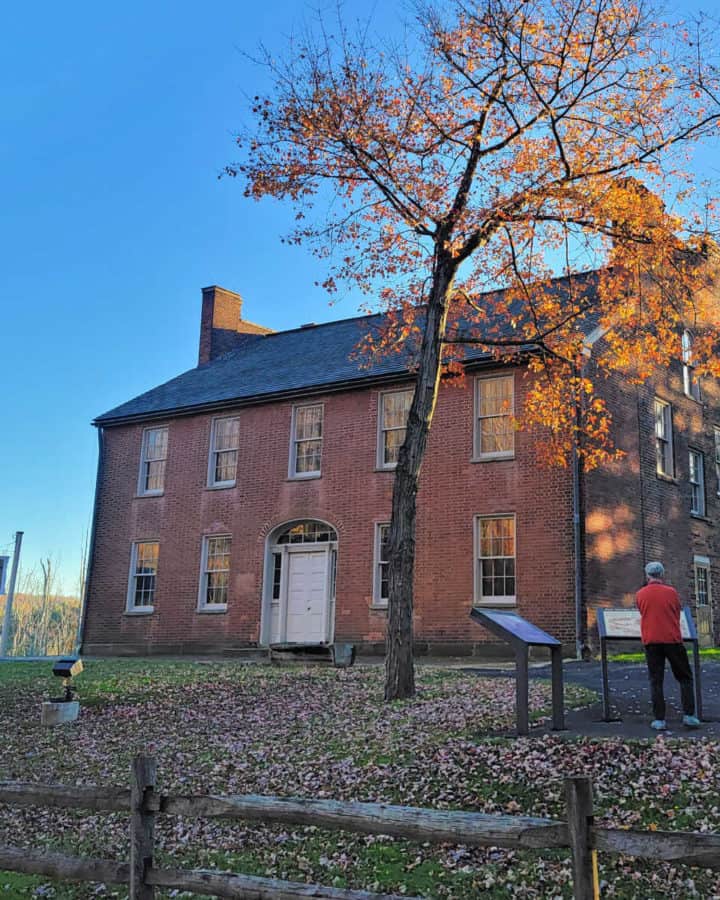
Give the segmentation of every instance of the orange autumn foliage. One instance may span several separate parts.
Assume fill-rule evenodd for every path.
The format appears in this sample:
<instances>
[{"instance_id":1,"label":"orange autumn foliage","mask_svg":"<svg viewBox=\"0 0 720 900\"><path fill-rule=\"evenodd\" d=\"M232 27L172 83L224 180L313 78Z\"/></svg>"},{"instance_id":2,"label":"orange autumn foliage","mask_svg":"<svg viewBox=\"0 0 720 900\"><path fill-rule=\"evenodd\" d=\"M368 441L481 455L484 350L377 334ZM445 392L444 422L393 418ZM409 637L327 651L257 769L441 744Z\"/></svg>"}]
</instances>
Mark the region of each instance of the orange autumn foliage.
<instances>
[{"instance_id":1,"label":"orange autumn foliage","mask_svg":"<svg viewBox=\"0 0 720 900\"><path fill-rule=\"evenodd\" d=\"M693 186L682 168L684 146L717 133L719 117L717 73L702 62L702 30L656 22L644 4L613 0L485 0L418 12L418 45L404 52L375 49L340 26L333 38L325 28L291 49L286 62L267 61L275 82L270 95L254 99L254 122L239 140L244 159L227 171L245 178L247 196L288 198L298 206L298 225L290 240L308 244L330 264L325 286L332 293L349 280L390 312L385 332L367 337L364 352L391 353L414 333L420 342L433 281L441 263L450 266L442 362L462 360L463 339L508 360L531 345L537 352L530 365L546 377L536 379L520 427L553 429L552 458L563 463L577 440L589 466L611 455L608 414L588 378L575 375L590 320L607 332L600 370L619 370L640 381L680 352L680 336L685 326L693 329L697 373L720 375L717 292L714 283L716 249L711 236L711 203L702 216L688 214ZM592 289L573 283L573 272L600 268ZM330 199L327 210L319 215L311 207ZM553 279L559 275L568 278L562 291ZM670 213L656 195L672 203Z\"/></svg>"},{"instance_id":2,"label":"orange autumn foliage","mask_svg":"<svg viewBox=\"0 0 720 900\"><path fill-rule=\"evenodd\" d=\"M529 360L530 390L519 427L542 430L547 461L564 465L577 449L588 468L612 457L609 414L584 363L588 334L605 334L593 353L593 379L615 370L639 381L682 351L682 331L693 329L693 364L698 375L719 376L720 320L714 274L719 250L712 236L713 203L692 214L693 185L684 170L686 147L718 135L720 84L704 48L712 29L665 26L641 0L456 0L434 7L419 0L413 46L391 50L373 47L363 35L354 40L341 22L333 33L325 24L289 49L285 61L265 58L273 85L268 95L254 99L252 123L238 141L242 159L226 171L243 179L247 197L287 199L295 205L297 228L288 240L310 246L329 266L324 286L333 294L346 282L379 301L387 314L384 327L366 338L364 352L387 354L413 349L415 389L395 473L388 544L389 611L386 632L386 700L414 694L412 626L416 501L421 467L443 372L455 377L470 346L507 361Z\"/></svg>"}]
</instances>

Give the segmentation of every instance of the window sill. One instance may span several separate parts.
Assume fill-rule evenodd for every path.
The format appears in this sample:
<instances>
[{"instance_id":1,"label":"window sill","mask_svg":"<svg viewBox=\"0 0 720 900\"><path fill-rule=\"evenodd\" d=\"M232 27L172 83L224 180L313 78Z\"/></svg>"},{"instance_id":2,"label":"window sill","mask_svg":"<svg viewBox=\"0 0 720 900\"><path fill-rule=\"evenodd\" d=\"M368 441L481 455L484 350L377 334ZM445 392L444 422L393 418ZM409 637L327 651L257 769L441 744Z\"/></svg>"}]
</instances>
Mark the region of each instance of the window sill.
<instances>
[{"instance_id":1,"label":"window sill","mask_svg":"<svg viewBox=\"0 0 720 900\"><path fill-rule=\"evenodd\" d=\"M322 472L312 472L314 473L303 474L289 475L286 480L292 482L301 481L316 480L322 477Z\"/></svg>"},{"instance_id":2,"label":"window sill","mask_svg":"<svg viewBox=\"0 0 720 900\"><path fill-rule=\"evenodd\" d=\"M164 496L164 491L160 491L156 492L135 493L134 498L135 499L155 498Z\"/></svg>"},{"instance_id":3,"label":"window sill","mask_svg":"<svg viewBox=\"0 0 720 900\"><path fill-rule=\"evenodd\" d=\"M701 514L697 513L691 511L690 516L693 519L705 522L709 524L713 524L713 520L705 514Z\"/></svg>"},{"instance_id":4,"label":"window sill","mask_svg":"<svg viewBox=\"0 0 720 900\"><path fill-rule=\"evenodd\" d=\"M473 601L473 608L504 608L513 609L517 607L517 599L498 599L494 600L489 600Z\"/></svg>"},{"instance_id":5,"label":"window sill","mask_svg":"<svg viewBox=\"0 0 720 900\"><path fill-rule=\"evenodd\" d=\"M669 475L661 472L656 471L656 476L658 480L663 481L667 483L677 485L681 482L674 476Z\"/></svg>"},{"instance_id":6,"label":"window sill","mask_svg":"<svg viewBox=\"0 0 720 900\"><path fill-rule=\"evenodd\" d=\"M514 453L490 454L479 456L473 456L470 461L473 463L477 463L501 461L511 461L515 459L515 454Z\"/></svg>"},{"instance_id":7,"label":"window sill","mask_svg":"<svg viewBox=\"0 0 720 900\"><path fill-rule=\"evenodd\" d=\"M237 483L235 481L233 482L220 483L206 486L204 490L210 491L214 491L231 489L236 487Z\"/></svg>"},{"instance_id":8,"label":"window sill","mask_svg":"<svg viewBox=\"0 0 720 900\"><path fill-rule=\"evenodd\" d=\"M372 603L369 608L371 612L378 613L388 613L388 605L386 604L380 605L382 604Z\"/></svg>"},{"instance_id":9,"label":"window sill","mask_svg":"<svg viewBox=\"0 0 720 900\"><path fill-rule=\"evenodd\" d=\"M686 392L683 392L685 398L690 400L702 407L706 404L702 398L699 399Z\"/></svg>"},{"instance_id":10,"label":"window sill","mask_svg":"<svg viewBox=\"0 0 720 900\"><path fill-rule=\"evenodd\" d=\"M197 613L203 615L210 615L223 614L227 612L227 604L222 605L199 607L196 611Z\"/></svg>"},{"instance_id":11,"label":"window sill","mask_svg":"<svg viewBox=\"0 0 720 900\"><path fill-rule=\"evenodd\" d=\"M375 472L395 472L397 464L389 466L380 466L376 465L374 469Z\"/></svg>"},{"instance_id":12,"label":"window sill","mask_svg":"<svg viewBox=\"0 0 720 900\"><path fill-rule=\"evenodd\" d=\"M146 616L150 615L154 613L154 607L146 607L144 608L131 609L126 609L124 613L125 616L133 617L142 616Z\"/></svg>"}]
</instances>

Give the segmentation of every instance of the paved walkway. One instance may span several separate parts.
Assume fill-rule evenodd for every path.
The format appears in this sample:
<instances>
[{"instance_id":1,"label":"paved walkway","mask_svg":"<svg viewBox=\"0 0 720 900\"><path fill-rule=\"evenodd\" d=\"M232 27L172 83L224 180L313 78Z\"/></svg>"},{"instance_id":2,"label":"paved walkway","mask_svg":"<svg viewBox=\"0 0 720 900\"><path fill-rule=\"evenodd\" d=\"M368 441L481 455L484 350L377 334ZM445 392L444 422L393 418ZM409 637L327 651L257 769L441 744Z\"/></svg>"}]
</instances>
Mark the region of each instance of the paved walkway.
<instances>
[{"instance_id":1,"label":"paved walkway","mask_svg":"<svg viewBox=\"0 0 720 900\"><path fill-rule=\"evenodd\" d=\"M657 735L648 727L652 718L647 673L645 663L617 663L609 662L610 697L612 712L620 720L607 723L602 720L602 705L600 699L589 707L566 712L566 736L653 738ZM682 712L679 702L679 687L667 667L665 679L668 730L663 734L675 738L711 738L720 740L720 661L702 662L703 723L700 729L686 729L682 723ZM564 682L579 684L596 692L600 698L602 693L600 662L580 662L565 660L564 665ZM494 677L507 677L512 673L505 668L467 667L479 675ZM550 679L550 665L537 665L530 668L530 678ZM548 722L531 728L531 735L545 734L551 730Z\"/></svg>"}]
</instances>

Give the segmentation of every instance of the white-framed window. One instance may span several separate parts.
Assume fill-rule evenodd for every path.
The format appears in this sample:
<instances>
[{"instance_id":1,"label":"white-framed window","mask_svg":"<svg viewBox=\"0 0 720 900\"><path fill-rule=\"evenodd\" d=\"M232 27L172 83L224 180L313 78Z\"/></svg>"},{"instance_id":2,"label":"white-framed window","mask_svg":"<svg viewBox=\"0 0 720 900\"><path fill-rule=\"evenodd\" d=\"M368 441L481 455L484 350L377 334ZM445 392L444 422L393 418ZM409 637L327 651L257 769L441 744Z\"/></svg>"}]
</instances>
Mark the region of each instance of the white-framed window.
<instances>
[{"instance_id":1,"label":"white-framed window","mask_svg":"<svg viewBox=\"0 0 720 900\"><path fill-rule=\"evenodd\" d=\"M477 516L475 522L475 559L475 603L479 605L511 606L516 604L516 550L515 517L514 513L494 516Z\"/></svg>"},{"instance_id":2,"label":"white-framed window","mask_svg":"<svg viewBox=\"0 0 720 900\"><path fill-rule=\"evenodd\" d=\"M373 607L387 608L389 596L388 571L388 544L390 527L389 523L379 523L375 525L374 550Z\"/></svg>"},{"instance_id":3,"label":"white-framed window","mask_svg":"<svg viewBox=\"0 0 720 900\"><path fill-rule=\"evenodd\" d=\"M159 550L159 543L155 541L145 541L143 542L133 542L131 549L131 558L127 605L127 612L152 612L154 608Z\"/></svg>"},{"instance_id":4,"label":"white-framed window","mask_svg":"<svg viewBox=\"0 0 720 900\"><path fill-rule=\"evenodd\" d=\"M711 608L712 600L711 591L710 558L695 555L694 560L694 573L695 593L696 607Z\"/></svg>"},{"instance_id":5,"label":"white-framed window","mask_svg":"<svg viewBox=\"0 0 720 900\"><path fill-rule=\"evenodd\" d=\"M706 510L705 499L704 466L704 458L702 452L690 449L689 454L689 479L691 487L691 513L703 516Z\"/></svg>"},{"instance_id":6,"label":"white-framed window","mask_svg":"<svg viewBox=\"0 0 720 900\"><path fill-rule=\"evenodd\" d=\"M716 485L717 494L720 496L720 427L715 426L713 430L714 432L714 457L715 463Z\"/></svg>"},{"instance_id":7,"label":"white-framed window","mask_svg":"<svg viewBox=\"0 0 720 900\"><path fill-rule=\"evenodd\" d=\"M514 430L513 425L514 403L514 376L478 376L475 381L475 408L474 459L487 459L510 458L514 456Z\"/></svg>"},{"instance_id":8,"label":"white-framed window","mask_svg":"<svg viewBox=\"0 0 720 900\"><path fill-rule=\"evenodd\" d=\"M213 420L211 428L210 454L208 472L208 486L213 487L230 487L235 485L238 457L240 422L239 417L222 417Z\"/></svg>"},{"instance_id":9,"label":"white-framed window","mask_svg":"<svg viewBox=\"0 0 720 900\"><path fill-rule=\"evenodd\" d=\"M321 475L322 450L323 442L323 425L324 409L322 404L297 405L293 409L292 418L289 474L290 478L300 478L317 477Z\"/></svg>"},{"instance_id":10,"label":"white-framed window","mask_svg":"<svg viewBox=\"0 0 720 900\"><path fill-rule=\"evenodd\" d=\"M394 468L397 464L400 449L405 439L407 419L412 402L413 394L413 389L404 389L398 391L384 392L379 395L378 455L377 460L378 468Z\"/></svg>"},{"instance_id":11,"label":"white-framed window","mask_svg":"<svg viewBox=\"0 0 720 900\"><path fill-rule=\"evenodd\" d=\"M672 408L670 404L658 398L654 398L654 405L656 460L656 467L657 473L668 477L674 477L673 437L672 414Z\"/></svg>"},{"instance_id":12,"label":"white-framed window","mask_svg":"<svg viewBox=\"0 0 720 900\"><path fill-rule=\"evenodd\" d=\"M700 383L695 371L693 357L693 337L690 331L684 330L682 337L683 384L685 394L693 399L697 401L701 401L701 394Z\"/></svg>"},{"instance_id":13,"label":"white-framed window","mask_svg":"<svg viewBox=\"0 0 720 900\"><path fill-rule=\"evenodd\" d=\"M148 428L143 431L138 489L138 495L158 495L164 493L165 473L168 444L168 426Z\"/></svg>"},{"instance_id":14,"label":"white-framed window","mask_svg":"<svg viewBox=\"0 0 720 900\"><path fill-rule=\"evenodd\" d=\"M203 610L222 611L227 608L229 583L231 539L231 535L213 535L203 537L201 561L201 572L198 603L198 609Z\"/></svg>"}]
</instances>

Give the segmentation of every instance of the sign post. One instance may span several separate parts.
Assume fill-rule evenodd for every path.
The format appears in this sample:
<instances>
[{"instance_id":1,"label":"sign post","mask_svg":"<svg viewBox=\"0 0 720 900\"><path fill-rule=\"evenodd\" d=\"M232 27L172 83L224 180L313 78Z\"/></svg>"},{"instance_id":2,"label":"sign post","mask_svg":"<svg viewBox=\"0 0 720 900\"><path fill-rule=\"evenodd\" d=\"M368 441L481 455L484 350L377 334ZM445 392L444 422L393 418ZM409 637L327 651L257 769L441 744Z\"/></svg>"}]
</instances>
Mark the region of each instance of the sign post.
<instances>
[{"instance_id":1,"label":"sign post","mask_svg":"<svg viewBox=\"0 0 720 900\"><path fill-rule=\"evenodd\" d=\"M529 646L544 646L550 648L551 658L552 686L552 714L553 730L564 730L564 703L562 653L561 642L513 612L500 609L473 608L470 614L471 618L510 645L515 652L516 666L516 719L518 735L527 735L529 731Z\"/></svg>"},{"instance_id":2,"label":"sign post","mask_svg":"<svg viewBox=\"0 0 720 900\"><path fill-rule=\"evenodd\" d=\"M6 657L10 648L10 633L12 625L12 613L15 591L16 580L18 568L23 535L23 531L17 531L15 537L15 543L7 595L5 601L5 606L3 615L2 632L0 635L0 658Z\"/></svg>"},{"instance_id":3,"label":"sign post","mask_svg":"<svg viewBox=\"0 0 720 900\"><path fill-rule=\"evenodd\" d=\"M10 557L5 555L0 557L0 595L5 594L5 587L6 575L9 567Z\"/></svg>"},{"instance_id":4,"label":"sign post","mask_svg":"<svg viewBox=\"0 0 720 900\"><path fill-rule=\"evenodd\" d=\"M633 641L637 642L641 641L640 613L637 609L627 608L606 608L598 607L596 611L601 648L602 692L603 696L603 720L607 722L620 720L611 716L607 652L607 641ZM692 643L694 670L694 684L697 716L702 720L702 702L701 675L698 636L690 608L683 606L680 617L681 635L684 643Z\"/></svg>"}]
</instances>

